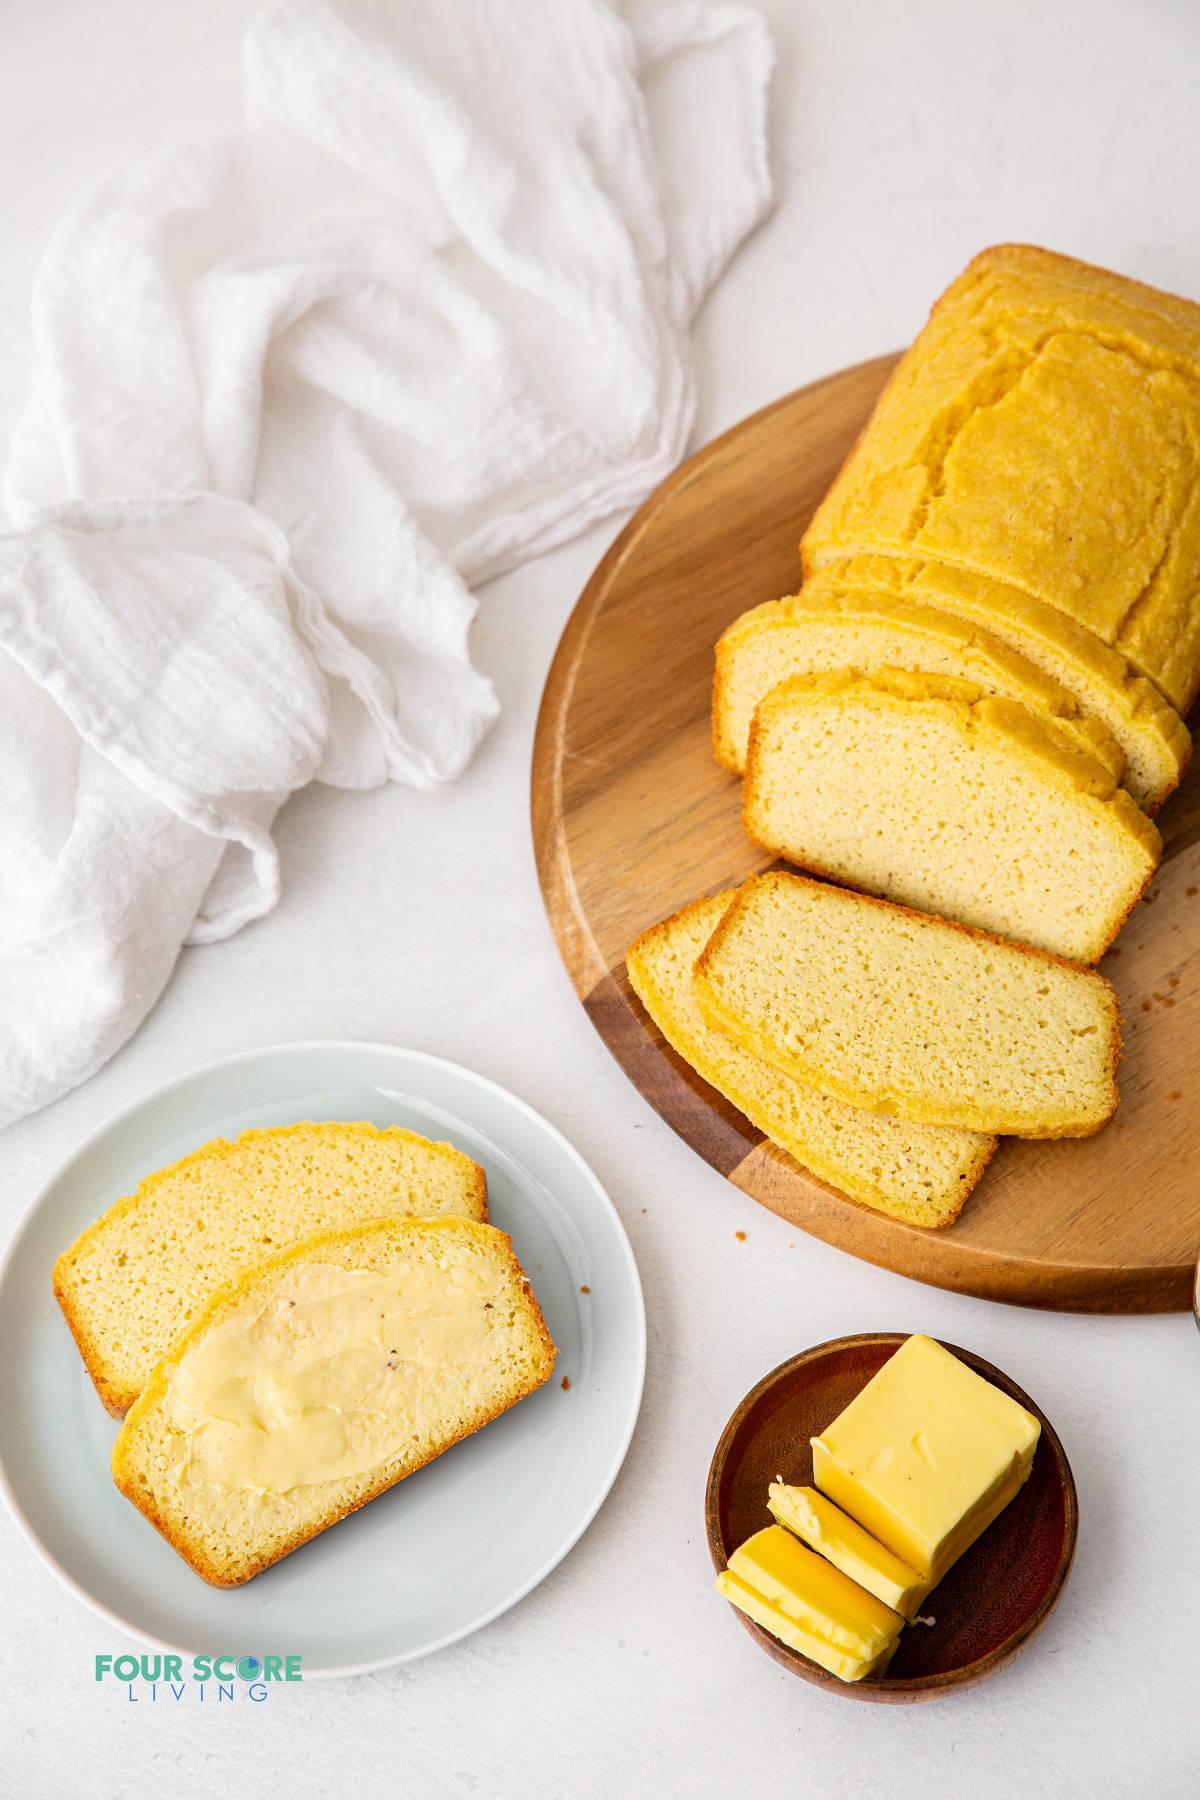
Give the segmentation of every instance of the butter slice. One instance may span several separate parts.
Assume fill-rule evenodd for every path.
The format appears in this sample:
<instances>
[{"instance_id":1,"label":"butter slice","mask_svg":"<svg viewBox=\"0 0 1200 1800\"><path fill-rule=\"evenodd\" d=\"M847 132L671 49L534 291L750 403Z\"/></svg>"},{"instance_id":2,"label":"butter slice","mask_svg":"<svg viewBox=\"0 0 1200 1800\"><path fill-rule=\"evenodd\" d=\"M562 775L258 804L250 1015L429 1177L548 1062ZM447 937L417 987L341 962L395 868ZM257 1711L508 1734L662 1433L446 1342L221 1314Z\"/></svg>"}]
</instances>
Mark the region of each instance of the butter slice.
<instances>
[{"instance_id":1,"label":"butter slice","mask_svg":"<svg viewBox=\"0 0 1200 1800\"><path fill-rule=\"evenodd\" d=\"M814 1633L808 1632L779 1607L768 1600L742 1579L727 1569L718 1576L715 1584L718 1591L736 1607L790 1648L809 1658L842 1680L853 1682L884 1671L895 1647L895 1640L873 1660L861 1660Z\"/></svg>"},{"instance_id":2,"label":"butter slice","mask_svg":"<svg viewBox=\"0 0 1200 1800\"><path fill-rule=\"evenodd\" d=\"M841 1509L814 1488L772 1483L769 1489L769 1509L778 1522L887 1607L911 1621L930 1590L930 1584Z\"/></svg>"},{"instance_id":3,"label":"butter slice","mask_svg":"<svg viewBox=\"0 0 1200 1800\"><path fill-rule=\"evenodd\" d=\"M812 1442L815 1485L933 1586L1013 1498L1029 1474L1041 1427L1031 1414L928 1337L918 1334L906 1340L848 1407Z\"/></svg>"},{"instance_id":4,"label":"butter slice","mask_svg":"<svg viewBox=\"0 0 1200 1800\"><path fill-rule=\"evenodd\" d=\"M778 1524L761 1529L729 1557L729 1570L805 1630L864 1662L874 1659L895 1639L904 1624L900 1615L802 1544Z\"/></svg>"}]
</instances>

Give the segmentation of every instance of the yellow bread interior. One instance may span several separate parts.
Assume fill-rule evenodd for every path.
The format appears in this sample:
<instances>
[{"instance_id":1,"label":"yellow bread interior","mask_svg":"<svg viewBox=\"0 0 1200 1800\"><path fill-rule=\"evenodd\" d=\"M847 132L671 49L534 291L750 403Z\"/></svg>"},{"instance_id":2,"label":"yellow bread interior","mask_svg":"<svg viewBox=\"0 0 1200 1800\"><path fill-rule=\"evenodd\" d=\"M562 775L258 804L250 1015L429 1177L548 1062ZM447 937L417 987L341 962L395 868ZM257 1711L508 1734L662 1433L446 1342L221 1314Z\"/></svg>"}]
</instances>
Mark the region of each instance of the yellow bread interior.
<instances>
[{"instance_id":1,"label":"yellow bread interior","mask_svg":"<svg viewBox=\"0 0 1200 1800\"><path fill-rule=\"evenodd\" d=\"M843 603L853 616L895 603L953 619L1007 648L1072 696L1081 713L1103 723L1127 758L1124 783L1145 812L1154 813L1179 783L1191 757L1191 737L1181 717L1165 696L1118 651L1060 609L974 572L915 558L862 554L821 567L809 574L795 604L828 612ZM933 668L934 649L917 661L906 655L881 659L938 673L961 674L987 688L993 685L980 668ZM847 657L845 663L868 667L870 659ZM1033 705L1033 699L1012 690L1009 696ZM1044 696L1037 703L1057 714Z\"/></svg>"},{"instance_id":2,"label":"yellow bread interior","mask_svg":"<svg viewBox=\"0 0 1200 1800\"><path fill-rule=\"evenodd\" d=\"M1200 680L1200 306L1113 274L1031 246L1005 245L982 252L947 290L888 383L868 424L804 535L805 570L865 552L916 557L973 572L1053 606L1116 648L1184 714Z\"/></svg>"},{"instance_id":3,"label":"yellow bread interior","mask_svg":"<svg viewBox=\"0 0 1200 1800\"><path fill-rule=\"evenodd\" d=\"M111 1465L116 1484L196 1571L215 1586L239 1585L431 1460L541 1385L554 1368L555 1352L536 1300L503 1232L466 1219L402 1220L384 1218L338 1232L316 1234L248 1271L217 1293L155 1369L115 1440Z\"/></svg>"},{"instance_id":4,"label":"yellow bread interior","mask_svg":"<svg viewBox=\"0 0 1200 1800\"><path fill-rule=\"evenodd\" d=\"M932 1586L995 1519L1028 1478L1040 1435L1040 1422L1022 1406L930 1338L918 1333L905 1341L847 1407L812 1441L815 1484Z\"/></svg>"},{"instance_id":5,"label":"yellow bread interior","mask_svg":"<svg viewBox=\"0 0 1200 1800\"><path fill-rule=\"evenodd\" d=\"M865 1662L796 1623L790 1616L729 1570L717 1576L715 1584L717 1591L754 1622L769 1632L789 1648L805 1656L842 1680L852 1682L884 1672L895 1648L895 1640L874 1659Z\"/></svg>"},{"instance_id":6,"label":"yellow bread interior","mask_svg":"<svg viewBox=\"0 0 1200 1800\"><path fill-rule=\"evenodd\" d=\"M930 1583L815 1487L770 1483L768 1505L773 1517L829 1562L905 1619L912 1620L930 1590Z\"/></svg>"},{"instance_id":7,"label":"yellow bread interior","mask_svg":"<svg viewBox=\"0 0 1200 1800\"><path fill-rule=\"evenodd\" d=\"M912 1224L939 1228L952 1222L995 1148L995 1139L978 1133L921 1126L871 1113L820 1093L750 1053L734 1039L708 1025L700 1010L693 983L694 965L735 894L730 890L695 903L643 934L628 951L627 966L632 986L663 1036L699 1074L743 1112L750 1121L812 1173L859 1202Z\"/></svg>"},{"instance_id":8,"label":"yellow bread interior","mask_svg":"<svg viewBox=\"0 0 1200 1800\"><path fill-rule=\"evenodd\" d=\"M101 1398L117 1417L127 1412L159 1358L201 1310L213 1290L277 1250L320 1230L348 1226L379 1217L453 1215L486 1220L486 1179L482 1168L447 1143L436 1143L396 1126L381 1130L367 1123L309 1122L244 1132L233 1142L218 1138L144 1180L134 1193L114 1203L57 1259L53 1287Z\"/></svg>"},{"instance_id":9,"label":"yellow bread interior","mask_svg":"<svg viewBox=\"0 0 1200 1800\"><path fill-rule=\"evenodd\" d=\"M861 598L858 603L837 591L811 597L803 593L756 607L729 626L717 644L713 710L715 755L724 766L740 771L744 768L754 713L768 693L789 678L855 668L869 675L888 667L971 681L984 693L1005 696L1052 716L1065 733L1104 764L1118 783L1125 777L1125 753L1109 729L1095 716L1082 711L1070 693L992 634L938 609L897 600Z\"/></svg>"},{"instance_id":10,"label":"yellow bread interior","mask_svg":"<svg viewBox=\"0 0 1200 1800\"><path fill-rule=\"evenodd\" d=\"M1100 1128L1117 1106L1118 1006L1112 986L1098 973L950 922L803 877L779 873L754 877L742 886L697 962L695 983L702 1014L746 1049L820 1091L889 1116L1028 1137L1084 1136Z\"/></svg>"},{"instance_id":11,"label":"yellow bread interior","mask_svg":"<svg viewBox=\"0 0 1200 1800\"><path fill-rule=\"evenodd\" d=\"M956 920L1082 963L1101 958L1148 883L1162 853L1159 834L1107 767L1045 713L951 677L880 668L868 676L854 670L793 677L768 693L755 716L745 774L744 821L753 840L798 865L892 900Z\"/></svg>"}]
</instances>

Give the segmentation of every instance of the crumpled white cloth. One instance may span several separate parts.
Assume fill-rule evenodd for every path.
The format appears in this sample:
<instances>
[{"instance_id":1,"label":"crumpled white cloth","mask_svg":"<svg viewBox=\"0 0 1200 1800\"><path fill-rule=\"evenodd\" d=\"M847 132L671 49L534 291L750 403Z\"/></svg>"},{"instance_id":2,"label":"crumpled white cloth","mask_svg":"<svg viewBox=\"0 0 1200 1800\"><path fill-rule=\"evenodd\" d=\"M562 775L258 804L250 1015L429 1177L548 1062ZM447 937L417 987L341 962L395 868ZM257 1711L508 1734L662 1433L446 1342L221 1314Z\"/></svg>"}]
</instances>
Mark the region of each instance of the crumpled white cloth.
<instances>
[{"instance_id":1,"label":"crumpled white cloth","mask_svg":"<svg viewBox=\"0 0 1200 1800\"><path fill-rule=\"evenodd\" d=\"M96 1070L135 1029L160 993L182 942L221 938L275 905L280 882L270 825L283 798L313 778L357 788L393 779L427 789L460 773L497 710L493 689L468 656L473 586L642 497L683 454L695 402L687 332L698 301L770 201L765 130L771 39L756 12L706 0L442 0L286 0L255 17L246 36L247 128L167 149L89 189L60 223L35 286L33 382L6 473L0 556L0 1125L44 1103Z\"/></svg>"}]
</instances>

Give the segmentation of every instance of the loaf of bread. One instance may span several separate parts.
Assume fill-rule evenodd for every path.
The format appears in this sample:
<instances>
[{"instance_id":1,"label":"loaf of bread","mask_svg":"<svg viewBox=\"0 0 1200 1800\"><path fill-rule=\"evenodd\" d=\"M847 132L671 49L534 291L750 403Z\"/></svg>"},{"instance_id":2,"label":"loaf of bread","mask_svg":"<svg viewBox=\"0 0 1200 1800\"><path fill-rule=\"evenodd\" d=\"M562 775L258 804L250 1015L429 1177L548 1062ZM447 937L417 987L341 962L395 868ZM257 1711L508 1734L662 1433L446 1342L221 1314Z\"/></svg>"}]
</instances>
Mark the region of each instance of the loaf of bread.
<instances>
[{"instance_id":1,"label":"loaf of bread","mask_svg":"<svg viewBox=\"0 0 1200 1800\"><path fill-rule=\"evenodd\" d=\"M700 1076L735 1105L758 1128L817 1177L861 1203L911 1224L938 1228L954 1221L995 1147L995 1138L973 1132L917 1125L872 1113L822 1094L745 1050L731 1037L707 1024L699 1008L693 981L694 966L735 895L731 890L697 902L641 935L627 953L627 970L636 994L665 1038Z\"/></svg>"},{"instance_id":2,"label":"loaf of bread","mask_svg":"<svg viewBox=\"0 0 1200 1800\"><path fill-rule=\"evenodd\" d=\"M869 423L804 535L804 574L864 553L916 558L983 576L998 586L1001 608L1032 598L1056 609L1120 652L1184 714L1200 686L1200 499L1195 446L1200 433L1200 306L1045 250L1007 244L981 253L938 301L927 325L894 372Z\"/></svg>"},{"instance_id":3,"label":"loaf of bread","mask_svg":"<svg viewBox=\"0 0 1200 1800\"><path fill-rule=\"evenodd\" d=\"M201 1310L211 1292L269 1255L316 1231L346 1227L379 1217L456 1215L480 1221L487 1218L486 1178L481 1167L447 1143L435 1143L397 1126L380 1130L367 1123L307 1123L244 1132L235 1142L217 1139L145 1179L134 1193L114 1203L57 1260L53 1274L54 1291L102 1401L116 1417L127 1412L158 1360Z\"/></svg>"},{"instance_id":4,"label":"loaf of bread","mask_svg":"<svg viewBox=\"0 0 1200 1800\"><path fill-rule=\"evenodd\" d=\"M249 1270L213 1297L154 1370L116 1438L111 1460L115 1483L202 1578L222 1588L242 1584L499 1415L548 1380L556 1353L537 1302L503 1232L465 1219L405 1221L384 1218L345 1231L317 1234Z\"/></svg>"},{"instance_id":5,"label":"loaf of bread","mask_svg":"<svg viewBox=\"0 0 1200 1800\"><path fill-rule=\"evenodd\" d=\"M869 676L853 670L793 677L770 692L755 715L745 776L743 817L750 836L762 846L817 874L1084 963L1102 957L1144 889L1160 859L1160 835L1103 763L1050 715L956 678L882 668Z\"/></svg>"},{"instance_id":6,"label":"loaf of bread","mask_svg":"<svg viewBox=\"0 0 1200 1800\"><path fill-rule=\"evenodd\" d=\"M696 963L697 998L707 1019L753 1053L820 1091L888 1116L1034 1138L1086 1135L1099 1129L1117 1106L1118 1006L1112 986L1098 973L949 922L803 877L771 872L744 883Z\"/></svg>"},{"instance_id":7,"label":"loaf of bread","mask_svg":"<svg viewBox=\"0 0 1200 1800\"><path fill-rule=\"evenodd\" d=\"M1038 601L1005 598L992 582L959 570L891 558L865 556L815 572L798 594L753 608L728 627L717 646L713 696L714 745L718 761L734 771L743 769L753 714L764 695L789 676L855 667L870 673L885 665L974 681L987 693L1011 698L1049 714L1107 763L1145 812L1152 815L1178 784L1190 755L1190 737L1180 717L1149 681L1137 675L1125 659L1069 617Z\"/></svg>"}]
</instances>

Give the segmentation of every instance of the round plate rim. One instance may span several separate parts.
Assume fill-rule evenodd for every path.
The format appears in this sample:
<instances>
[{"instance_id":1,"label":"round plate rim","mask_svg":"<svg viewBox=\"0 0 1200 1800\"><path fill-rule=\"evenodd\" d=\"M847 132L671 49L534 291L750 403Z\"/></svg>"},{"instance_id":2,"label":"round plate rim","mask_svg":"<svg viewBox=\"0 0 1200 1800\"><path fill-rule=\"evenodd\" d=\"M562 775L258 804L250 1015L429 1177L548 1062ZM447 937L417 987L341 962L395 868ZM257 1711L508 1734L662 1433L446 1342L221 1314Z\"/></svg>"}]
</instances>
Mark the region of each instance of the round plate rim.
<instances>
[{"instance_id":1,"label":"round plate rim","mask_svg":"<svg viewBox=\"0 0 1200 1800\"><path fill-rule=\"evenodd\" d=\"M314 1039L289 1041L236 1052L207 1061L151 1089L108 1116L73 1147L57 1165L22 1212L0 1256L0 1295L4 1290L19 1249L51 1190L99 1141L137 1113L204 1076L248 1062L312 1052L381 1053L401 1056L406 1062L448 1071L508 1102L558 1144L576 1166L614 1225L617 1244L631 1284L637 1332L634 1386L616 1449L592 1500L562 1541L506 1598L428 1644L383 1657L305 1672L306 1681L341 1679L417 1661L466 1638L495 1621L540 1585L580 1542L609 1495L626 1458L640 1414L647 1364L647 1332L644 1292L629 1236L609 1193L579 1151L543 1114L509 1088L452 1060L427 1052L376 1040ZM0 1493L20 1533L39 1560L65 1588L92 1613L151 1648L190 1655L192 1648L158 1637L93 1597L45 1544L15 1496L0 1445Z\"/></svg>"},{"instance_id":2,"label":"round plate rim","mask_svg":"<svg viewBox=\"0 0 1200 1800\"><path fill-rule=\"evenodd\" d=\"M920 1701L972 1686L1011 1660L1027 1644L1054 1611L1071 1573L1078 1541L1078 1492L1071 1466L1058 1433L1037 1402L1005 1372L975 1352L938 1337L938 1343L1006 1391L1036 1415L1054 1458L1064 1497L1064 1545L1053 1579L1033 1612L1008 1637L981 1656L951 1672L913 1677L869 1677L858 1683L845 1683L795 1651L786 1657L786 1664L797 1676L821 1688L861 1702ZM797 1369L848 1349L888 1345L898 1348L912 1333L877 1331L843 1336L814 1345L787 1358L762 1377L734 1407L716 1443L706 1479L704 1507L706 1538L713 1567L719 1574L727 1564L718 1524L718 1494L725 1463L742 1419L774 1385ZM738 1620L759 1645L783 1665L775 1643L763 1629L738 1612Z\"/></svg>"}]
</instances>

